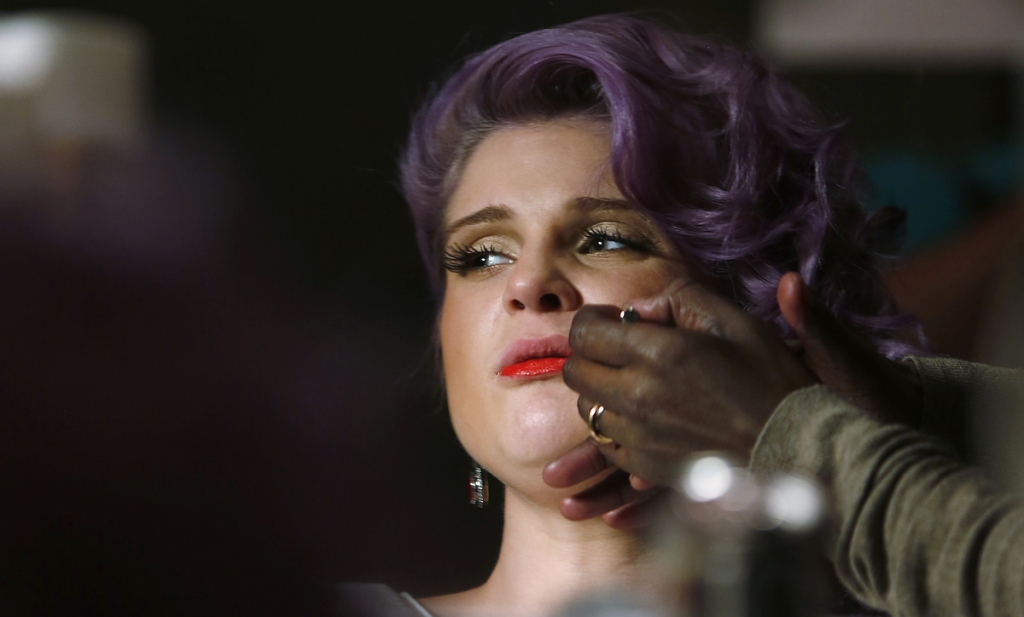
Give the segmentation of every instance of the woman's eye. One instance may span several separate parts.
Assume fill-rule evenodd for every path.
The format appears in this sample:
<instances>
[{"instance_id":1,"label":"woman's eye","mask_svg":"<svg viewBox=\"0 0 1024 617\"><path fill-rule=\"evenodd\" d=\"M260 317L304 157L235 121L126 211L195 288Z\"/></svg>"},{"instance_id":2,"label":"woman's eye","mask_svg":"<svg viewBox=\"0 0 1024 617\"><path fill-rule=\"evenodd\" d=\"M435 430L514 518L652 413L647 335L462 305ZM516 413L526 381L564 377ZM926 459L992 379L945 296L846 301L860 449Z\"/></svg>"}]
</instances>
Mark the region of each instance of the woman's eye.
<instances>
[{"instance_id":1,"label":"woman's eye","mask_svg":"<svg viewBox=\"0 0 1024 617\"><path fill-rule=\"evenodd\" d=\"M465 275L472 271L481 270L492 267L512 263L513 259L497 250L485 247L477 248L472 248L460 245L454 245L445 250L445 269L457 274Z\"/></svg>"},{"instance_id":2,"label":"woman's eye","mask_svg":"<svg viewBox=\"0 0 1024 617\"><path fill-rule=\"evenodd\" d=\"M635 239L627 238L617 231L597 229L591 229L584 232L584 240L580 250L584 253L592 253L625 250L643 251L651 249L650 242L647 238Z\"/></svg>"},{"instance_id":3,"label":"woman's eye","mask_svg":"<svg viewBox=\"0 0 1024 617\"><path fill-rule=\"evenodd\" d=\"M485 268L504 264L513 263L510 258L502 254L489 252L482 252L474 255L470 258L469 265L474 268Z\"/></svg>"},{"instance_id":4,"label":"woman's eye","mask_svg":"<svg viewBox=\"0 0 1024 617\"><path fill-rule=\"evenodd\" d=\"M595 237L590 239L586 246L588 252L594 252L618 250L630 248L623 240L607 237Z\"/></svg>"}]
</instances>

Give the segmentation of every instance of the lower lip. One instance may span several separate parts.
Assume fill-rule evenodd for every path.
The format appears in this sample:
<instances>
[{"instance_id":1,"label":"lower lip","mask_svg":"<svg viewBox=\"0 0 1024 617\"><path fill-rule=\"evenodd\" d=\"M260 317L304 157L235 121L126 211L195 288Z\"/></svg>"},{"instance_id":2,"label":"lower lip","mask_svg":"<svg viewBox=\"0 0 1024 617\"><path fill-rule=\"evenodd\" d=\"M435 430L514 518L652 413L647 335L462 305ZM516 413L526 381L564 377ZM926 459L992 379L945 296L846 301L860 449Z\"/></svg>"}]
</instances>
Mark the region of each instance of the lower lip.
<instances>
[{"instance_id":1,"label":"lower lip","mask_svg":"<svg viewBox=\"0 0 1024 617\"><path fill-rule=\"evenodd\" d=\"M549 357L545 358L533 359L510 365L501 370L500 375L505 377L520 378L534 377L560 373L567 358L561 357Z\"/></svg>"}]
</instances>

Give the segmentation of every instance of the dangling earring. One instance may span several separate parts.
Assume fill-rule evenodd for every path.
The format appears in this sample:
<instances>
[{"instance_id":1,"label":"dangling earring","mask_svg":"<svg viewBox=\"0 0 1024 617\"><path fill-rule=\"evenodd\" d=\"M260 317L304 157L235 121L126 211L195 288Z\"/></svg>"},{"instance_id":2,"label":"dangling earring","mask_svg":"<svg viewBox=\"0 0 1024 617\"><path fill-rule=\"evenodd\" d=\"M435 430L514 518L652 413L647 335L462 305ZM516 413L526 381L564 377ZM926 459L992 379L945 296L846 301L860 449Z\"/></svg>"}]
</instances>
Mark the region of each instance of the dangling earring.
<instances>
[{"instance_id":1,"label":"dangling earring","mask_svg":"<svg viewBox=\"0 0 1024 617\"><path fill-rule=\"evenodd\" d=\"M469 473L468 492L469 504L481 508L487 505L489 501L489 488L487 474L477 462L471 461L472 467Z\"/></svg>"}]
</instances>

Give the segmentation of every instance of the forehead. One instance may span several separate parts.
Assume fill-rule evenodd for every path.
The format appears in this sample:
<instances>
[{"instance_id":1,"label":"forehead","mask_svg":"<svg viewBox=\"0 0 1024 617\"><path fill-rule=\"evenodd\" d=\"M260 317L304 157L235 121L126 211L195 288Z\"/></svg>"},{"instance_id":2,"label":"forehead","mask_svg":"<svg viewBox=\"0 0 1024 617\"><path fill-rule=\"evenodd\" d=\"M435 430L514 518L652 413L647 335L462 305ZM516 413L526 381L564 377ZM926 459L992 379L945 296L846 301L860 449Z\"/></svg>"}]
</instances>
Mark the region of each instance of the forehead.
<instances>
[{"instance_id":1,"label":"forehead","mask_svg":"<svg viewBox=\"0 0 1024 617\"><path fill-rule=\"evenodd\" d=\"M622 197L612 178L610 166L610 137L606 123L590 120L559 120L500 128L487 136L467 160L460 179L449 201L444 218L446 223L464 216L489 205L501 204L516 209L544 204L566 203L582 196L609 198Z\"/></svg>"}]
</instances>

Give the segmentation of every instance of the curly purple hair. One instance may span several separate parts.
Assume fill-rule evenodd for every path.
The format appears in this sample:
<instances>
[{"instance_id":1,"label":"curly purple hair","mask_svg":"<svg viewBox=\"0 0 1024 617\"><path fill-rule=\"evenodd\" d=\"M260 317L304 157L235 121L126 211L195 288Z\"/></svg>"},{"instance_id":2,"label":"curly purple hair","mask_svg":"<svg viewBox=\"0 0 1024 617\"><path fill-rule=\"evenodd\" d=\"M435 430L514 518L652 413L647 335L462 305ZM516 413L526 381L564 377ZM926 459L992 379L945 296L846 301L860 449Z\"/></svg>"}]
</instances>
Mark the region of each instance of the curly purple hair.
<instances>
[{"instance_id":1,"label":"curly purple hair","mask_svg":"<svg viewBox=\"0 0 1024 617\"><path fill-rule=\"evenodd\" d=\"M444 291L440 233L443 211L470 153L496 127L568 117L589 117L609 122L612 139L611 164L620 191L658 224L697 268L718 281L740 306L774 326L783 338L793 336L777 305L776 286L783 273L798 270L812 295L891 358L921 350L901 338L914 331L914 319L900 313L881 282L877 264L898 246L904 216L895 208L867 213L860 204L859 173L841 127L827 125L804 97L772 69L749 53L669 30L649 20L629 15L606 15L520 35L469 58L425 102L414 117L409 139L401 160L401 186L415 221L417 240L434 291L439 297Z\"/></svg>"}]
</instances>

